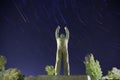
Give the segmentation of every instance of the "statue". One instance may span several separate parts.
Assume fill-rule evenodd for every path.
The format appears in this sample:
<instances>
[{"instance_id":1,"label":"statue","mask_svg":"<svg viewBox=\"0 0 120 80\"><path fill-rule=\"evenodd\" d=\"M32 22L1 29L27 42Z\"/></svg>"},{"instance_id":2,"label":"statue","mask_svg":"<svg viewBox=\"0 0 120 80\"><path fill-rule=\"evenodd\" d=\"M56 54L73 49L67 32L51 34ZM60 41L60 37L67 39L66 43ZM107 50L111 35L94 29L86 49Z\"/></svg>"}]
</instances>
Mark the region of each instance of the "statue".
<instances>
[{"instance_id":1,"label":"statue","mask_svg":"<svg viewBox=\"0 0 120 80\"><path fill-rule=\"evenodd\" d=\"M68 45L69 35L69 31L67 27L64 28L66 33L66 35L62 34L59 35L60 26L59 26L56 28L55 35L57 43L57 47L56 58L55 71L55 75L60 75L61 62L63 58L64 70L64 75L70 75L69 63L68 50Z\"/></svg>"}]
</instances>

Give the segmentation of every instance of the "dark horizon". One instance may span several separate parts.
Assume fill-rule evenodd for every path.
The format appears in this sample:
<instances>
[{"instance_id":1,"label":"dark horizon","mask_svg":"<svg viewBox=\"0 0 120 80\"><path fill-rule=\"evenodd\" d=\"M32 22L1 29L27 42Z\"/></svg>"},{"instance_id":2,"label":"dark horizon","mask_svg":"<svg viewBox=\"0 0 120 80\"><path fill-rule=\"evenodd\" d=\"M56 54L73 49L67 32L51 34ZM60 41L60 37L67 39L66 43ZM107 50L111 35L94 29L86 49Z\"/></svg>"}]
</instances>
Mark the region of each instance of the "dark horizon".
<instances>
[{"instance_id":1,"label":"dark horizon","mask_svg":"<svg viewBox=\"0 0 120 80\"><path fill-rule=\"evenodd\" d=\"M67 26L70 32L70 37L68 49L69 51L70 65L71 75L76 75L85 74L84 57L88 54L93 53L95 59L99 60L104 75L107 74L107 71L112 69L112 67L116 67L120 69L120 61L119 63L120 57L120 7L119 5L120 1L118 0L64 0L1 0L0 3L0 55L2 55L6 56L7 60L7 62L6 69L11 68L17 68L21 70L23 74L27 75L37 75L41 74L42 75L47 74L44 69L46 65L55 65L56 51L55 29L56 29L59 24L61 27L61 33L64 33L64 27ZM62 67L62 71L63 73L63 69Z\"/></svg>"}]
</instances>

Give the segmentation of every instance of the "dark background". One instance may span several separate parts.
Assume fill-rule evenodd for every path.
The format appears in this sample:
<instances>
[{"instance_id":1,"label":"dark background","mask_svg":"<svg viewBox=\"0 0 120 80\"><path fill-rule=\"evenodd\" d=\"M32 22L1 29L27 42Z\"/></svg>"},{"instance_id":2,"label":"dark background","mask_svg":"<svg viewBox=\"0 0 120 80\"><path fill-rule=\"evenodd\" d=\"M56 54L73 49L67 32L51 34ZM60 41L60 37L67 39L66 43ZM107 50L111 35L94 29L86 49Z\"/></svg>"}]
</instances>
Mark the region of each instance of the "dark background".
<instances>
[{"instance_id":1,"label":"dark background","mask_svg":"<svg viewBox=\"0 0 120 80\"><path fill-rule=\"evenodd\" d=\"M120 68L120 0L0 0L0 54L6 56L7 60L7 62L6 69L11 68L17 68L21 70L23 74L27 75L31 75L46 74L45 70L44 69L46 65L55 65L56 48L55 31L56 28L59 24L61 27L61 33L64 33L64 28L66 25L69 29L70 33L69 48L69 52L70 64L71 74L74 75L85 74L84 57L88 54L93 53L95 58L99 60L101 65L102 70L104 75L106 74L108 70L111 70L113 66L114 67ZM63 73L63 69L62 67L62 71Z\"/></svg>"}]
</instances>

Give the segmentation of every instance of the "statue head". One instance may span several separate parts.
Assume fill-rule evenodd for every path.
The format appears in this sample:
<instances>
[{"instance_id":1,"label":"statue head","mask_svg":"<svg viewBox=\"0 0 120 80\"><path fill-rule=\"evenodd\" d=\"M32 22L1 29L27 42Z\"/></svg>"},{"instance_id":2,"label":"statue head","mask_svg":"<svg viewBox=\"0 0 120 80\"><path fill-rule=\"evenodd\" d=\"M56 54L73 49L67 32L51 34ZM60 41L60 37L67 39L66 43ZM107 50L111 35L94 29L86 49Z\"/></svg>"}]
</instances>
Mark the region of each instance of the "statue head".
<instances>
[{"instance_id":1,"label":"statue head","mask_svg":"<svg viewBox=\"0 0 120 80\"><path fill-rule=\"evenodd\" d=\"M61 33L60 38L65 38L65 36L66 35L62 34Z\"/></svg>"}]
</instances>

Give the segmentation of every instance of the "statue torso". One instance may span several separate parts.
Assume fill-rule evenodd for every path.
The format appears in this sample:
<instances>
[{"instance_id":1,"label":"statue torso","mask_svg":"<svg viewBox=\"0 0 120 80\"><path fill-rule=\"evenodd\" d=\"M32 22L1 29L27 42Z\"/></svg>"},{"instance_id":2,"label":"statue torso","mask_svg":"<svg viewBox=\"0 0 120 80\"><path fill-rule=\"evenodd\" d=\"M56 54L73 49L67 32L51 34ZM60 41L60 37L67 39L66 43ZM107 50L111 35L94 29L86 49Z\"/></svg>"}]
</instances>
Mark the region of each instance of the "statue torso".
<instances>
[{"instance_id":1,"label":"statue torso","mask_svg":"<svg viewBox=\"0 0 120 80\"><path fill-rule=\"evenodd\" d=\"M62 38L58 38L57 41L57 48L62 49L67 49L68 43L68 39L64 38L60 39Z\"/></svg>"}]
</instances>

